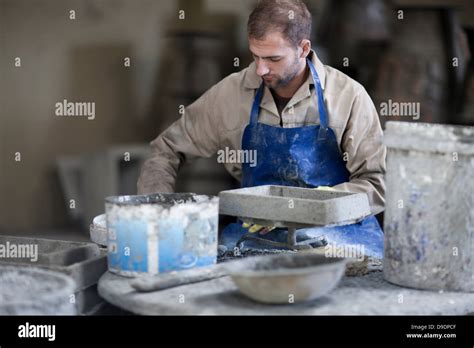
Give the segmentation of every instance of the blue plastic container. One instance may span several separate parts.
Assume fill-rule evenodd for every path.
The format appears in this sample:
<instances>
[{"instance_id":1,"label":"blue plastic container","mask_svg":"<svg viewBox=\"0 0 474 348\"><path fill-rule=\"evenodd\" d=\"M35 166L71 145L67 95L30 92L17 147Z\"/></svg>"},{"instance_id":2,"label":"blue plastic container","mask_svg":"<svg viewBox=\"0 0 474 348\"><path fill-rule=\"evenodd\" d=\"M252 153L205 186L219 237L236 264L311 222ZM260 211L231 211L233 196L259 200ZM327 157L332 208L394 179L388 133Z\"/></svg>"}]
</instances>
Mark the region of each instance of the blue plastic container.
<instances>
[{"instance_id":1,"label":"blue plastic container","mask_svg":"<svg viewBox=\"0 0 474 348\"><path fill-rule=\"evenodd\" d=\"M130 196L108 197L105 201L108 238L108 265L109 271L124 276L151 275L200 267L209 266L216 263L217 255L218 220L218 198L214 197L191 194L157 194L148 196Z\"/></svg>"}]
</instances>

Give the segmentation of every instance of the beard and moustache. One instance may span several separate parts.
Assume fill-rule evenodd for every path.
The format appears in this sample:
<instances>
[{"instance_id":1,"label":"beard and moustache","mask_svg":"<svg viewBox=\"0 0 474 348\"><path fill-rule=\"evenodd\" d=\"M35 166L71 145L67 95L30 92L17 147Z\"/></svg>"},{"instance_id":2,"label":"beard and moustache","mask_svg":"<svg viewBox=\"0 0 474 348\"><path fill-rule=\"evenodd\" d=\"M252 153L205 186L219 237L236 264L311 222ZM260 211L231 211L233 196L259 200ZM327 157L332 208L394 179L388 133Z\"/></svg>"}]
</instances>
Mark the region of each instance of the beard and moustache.
<instances>
[{"instance_id":1,"label":"beard and moustache","mask_svg":"<svg viewBox=\"0 0 474 348\"><path fill-rule=\"evenodd\" d=\"M295 58L294 63L290 66L288 70L283 76L281 75L269 75L272 77L272 81L266 81L265 78L266 76L263 77L264 84L269 88L275 90L279 88L287 86L296 76L298 73L300 69L300 67L298 63L298 59L295 55Z\"/></svg>"}]
</instances>

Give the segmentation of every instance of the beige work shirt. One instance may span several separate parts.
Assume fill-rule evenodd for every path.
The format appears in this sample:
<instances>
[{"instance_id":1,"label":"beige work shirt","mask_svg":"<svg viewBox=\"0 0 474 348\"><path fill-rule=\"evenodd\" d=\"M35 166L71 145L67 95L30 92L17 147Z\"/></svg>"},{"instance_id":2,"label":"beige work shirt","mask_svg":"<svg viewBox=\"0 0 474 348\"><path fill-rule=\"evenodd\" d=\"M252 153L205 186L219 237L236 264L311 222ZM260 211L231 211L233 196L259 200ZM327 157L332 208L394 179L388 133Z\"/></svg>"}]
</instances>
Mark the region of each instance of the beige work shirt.
<instances>
[{"instance_id":1,"label":"beige work shirt","mask_svg":"<svg viewBox=\"0 0 474 348\"><path fill-rule=\"evenodd\" d=\"M256 92L262 81L256 73L256 66L253 62L248 68L230 75L214 86L186 109L184 115L152 142L152 156L144 163L138 183L138 194L165 193L174 192L174 187L179 169L183 162L199 157L211 157L221 150L229 149L240 150L243 132L249 122L250 112ZM336 69L322 64L313 51L312 59L320 79L328 114L330 128L334 130L338 143L346 161L346 166L350 174L350 181L333 187L338 190L367 193L373 214L383 211L385 186L384 181L386 149L382 142L383 134L376 109L370 97L362 85ZM259 122L279 127L282 119L283 127L289 128L320 124L316 93L311 73L308 78L297 91L280 116L270 90L266 86L260 107ZM237 180L241 180L241 164L225 163L226 170Z\"/></svg>"}]
</instances>

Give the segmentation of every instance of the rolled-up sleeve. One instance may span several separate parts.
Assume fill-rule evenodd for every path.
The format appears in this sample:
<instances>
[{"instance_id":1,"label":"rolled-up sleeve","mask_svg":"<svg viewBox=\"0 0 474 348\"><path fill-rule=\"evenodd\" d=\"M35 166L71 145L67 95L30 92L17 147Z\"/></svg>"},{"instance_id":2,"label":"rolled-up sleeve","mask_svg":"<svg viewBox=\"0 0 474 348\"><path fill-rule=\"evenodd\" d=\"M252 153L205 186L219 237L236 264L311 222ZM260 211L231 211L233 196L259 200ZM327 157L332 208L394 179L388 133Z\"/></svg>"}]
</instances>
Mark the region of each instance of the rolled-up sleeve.
<instances>
[{"instance_id":1,"label":"rolled-up sleeve","mask_svg":"<svg viewBox=\"0 0 474 348\"><path fill-rule=\"evenodd\" d=\"M216 94L217 84L198 99L198 100L185 109L183 116L160 135L155 140L151 142L152 153L149 159L147 159L142 167L137 186L138 190L138 194L169 193L174 192L177 175L180 167L186 162L199 157L209 158L215 154L219 146L219 126L220 120L216 115L214 106Z\"/></svg>"},{"instance_id":2,"label":"rolled-up sleeve","mask_svg":"<svg viewBox=\"0 0 474 348\"><path fill-rule=\"evenodd\" d=\"M341 141L341 148L346 160L346 166L350 174L350 181L336 186L333 188L343 191L367 193L372 213L377 214L384 210L384 203L385 187L384 178L386 167L386 148L383 143L383 133L375 106L367 92L361 87L353 102L351 113Z\"/></svg>"}]
</instances>

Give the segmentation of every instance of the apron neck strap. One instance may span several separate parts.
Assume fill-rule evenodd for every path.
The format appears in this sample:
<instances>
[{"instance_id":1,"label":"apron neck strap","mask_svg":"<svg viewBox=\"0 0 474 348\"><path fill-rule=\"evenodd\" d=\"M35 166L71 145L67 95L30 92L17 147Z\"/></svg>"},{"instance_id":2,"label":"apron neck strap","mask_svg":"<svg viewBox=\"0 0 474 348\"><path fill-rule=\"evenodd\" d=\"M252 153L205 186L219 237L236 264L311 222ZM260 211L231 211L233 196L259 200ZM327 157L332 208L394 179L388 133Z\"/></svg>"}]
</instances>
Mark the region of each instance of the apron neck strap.
<instances>
[{"instance_id":1,"label":"apron neck strap","mask_svg":"<svg viewBox=\"0 0 474 348\"><path fill-rule=\"evenodd\" d=\"M307 63L310 69L316 89L318 102L318 107L320 119L321 128L326 129L328 128L328 119L325 104L323 93L319 77L315 68L312 62L308 57L307 59Z\"/></svg>"},{"instance_id":2,"label":"apron neck strap","mask_svg":"<svg viewBox=\"0 0 474 348\"><path fill-rule=\"evenodd\" d=\"M250 122L251 124L255 124L258 122L258 118L260 106L264 91L264 84L262 81L262 83L257 91L252 108L251 113Z\"/></svg>"},{"instance_id":3,"label":"apron neck strap","mask_svg":"<svg viewBox=\"0 0 474 348\"><path fill-rule=\"evenodd\" d=\"M313 78L314 83L316 87L317 95L318 107L319 111L321 128L326 129L328 128L328 121L326 109L324 101L323 93L319 77L315 68L313 64L309 58L307 58L307 63L310 69L311 74ZM262 83L257 91L251 111L250 123L254 124L258 122L258 117L259 113L260 105L264 92L264 83Z\"/></svg>"}]
</instances>

